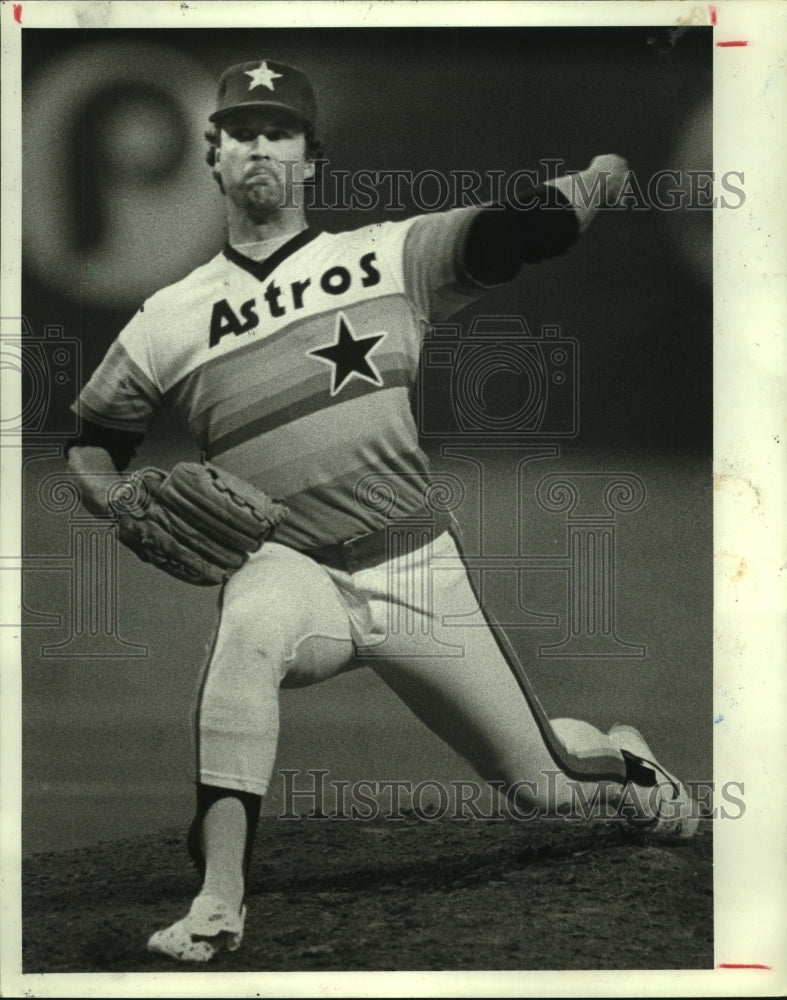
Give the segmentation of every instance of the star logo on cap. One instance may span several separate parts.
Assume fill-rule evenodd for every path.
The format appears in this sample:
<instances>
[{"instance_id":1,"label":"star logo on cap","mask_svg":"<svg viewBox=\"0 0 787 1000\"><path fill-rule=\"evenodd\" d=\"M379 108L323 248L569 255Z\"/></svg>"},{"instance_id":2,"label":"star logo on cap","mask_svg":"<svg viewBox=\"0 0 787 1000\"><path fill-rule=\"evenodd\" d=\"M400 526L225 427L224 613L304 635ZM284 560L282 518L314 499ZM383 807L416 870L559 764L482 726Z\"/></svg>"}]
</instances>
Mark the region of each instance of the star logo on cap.
<instances>
[{"instance_id":1,"label":"star logo on cap","mask_svg":"<svg viewBox=\"0 0 787 1000\"><path fill-rule=\"evenodd\" d=\"M283 77L282 75L275 72L268 67L266 60L263 60L256 69L248 71L244 71L245 75L251 76L251 82L249 86L249 91L256 87L264 86L273 92L274 88L272 80Z\"/></svg>"},{"instance_id":2,"label":"star logo on cap","mask_svg":"<svg viewBox=\"0 0 787 1000\"><path fill-rule=\"evenodd\" d=\"M370 355L387 334L383 332L364 337L355 337L345 315L341 311L337 317L335 340L333 344L307 352L333 367L331 391L331 396L335 396L350 379L357 377L377 386L383 386L383 380Z\"/></svg>"}]
</instances>

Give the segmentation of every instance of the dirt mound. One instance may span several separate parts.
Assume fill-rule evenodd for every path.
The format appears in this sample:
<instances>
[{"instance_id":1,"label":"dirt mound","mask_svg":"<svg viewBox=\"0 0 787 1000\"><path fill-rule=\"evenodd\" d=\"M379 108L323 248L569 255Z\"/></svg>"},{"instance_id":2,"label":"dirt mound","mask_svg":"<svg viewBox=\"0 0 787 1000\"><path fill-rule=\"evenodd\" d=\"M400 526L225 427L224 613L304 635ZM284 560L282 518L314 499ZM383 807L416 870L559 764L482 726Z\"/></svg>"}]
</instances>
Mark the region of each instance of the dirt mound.
<instances>
[{"instance_id":1,"label":"dirt mound","mask_svg":"<svg viewBox=\"0 0 787 1000\"><path fill-rule=\"evenodd\" d=\"M251 874L245 939L240 952L223 955L207 968L218 972L263 971L700 969L713 967L712 836L707 821L692 842L668 848L633 839L616 823L582 826L560 821L426 821L410 816L402 821L262 820ZM145 972L187 970L145 950L147 935L184 914L198 886L179 833L168 831L146 840L124 840L62 854L38 854L23 867L23 959L25 972Z\"/></svg>"}]
</instances>

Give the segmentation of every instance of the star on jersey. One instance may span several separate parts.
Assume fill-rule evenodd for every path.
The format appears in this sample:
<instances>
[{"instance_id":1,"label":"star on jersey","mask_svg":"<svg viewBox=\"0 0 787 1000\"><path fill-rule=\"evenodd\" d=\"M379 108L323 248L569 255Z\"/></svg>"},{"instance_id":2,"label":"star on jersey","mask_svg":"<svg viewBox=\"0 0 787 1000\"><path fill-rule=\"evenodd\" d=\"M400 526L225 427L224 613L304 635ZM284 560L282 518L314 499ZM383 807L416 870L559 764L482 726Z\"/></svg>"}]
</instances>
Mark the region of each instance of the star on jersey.
<instances>
[{"instance_id":1,"label":"star on jersey","mask_svg":"<svg viewBox=\"0 0 787 1000\"><path fill-rule=\"evenodd\" d=\"M267 66L267 62L263 60L258 68L250 71L244 71L245 75L251 76L251 82L249 86L249 91L259 86L264 86L272 91L274 91L273 80L277 78L281 78L282 74L276 73Z\"/></svg>"},{"instance_id":2,"label":"star on jersey","mask_svg":"<svg viewBox=\"0 0 787 1000\"><path fill-rule=\"evenodd\" d=\"M370 355L387 334L383 332L364 337L354 337L353 332L345 315L341 311L337 316L335 340L333 344L312 350L308 352L324 363L333 366L331 392L331 396L335 396L350 379L357 377L378 386L383 386L383 380Z\"/></svg>"}]
</instances>

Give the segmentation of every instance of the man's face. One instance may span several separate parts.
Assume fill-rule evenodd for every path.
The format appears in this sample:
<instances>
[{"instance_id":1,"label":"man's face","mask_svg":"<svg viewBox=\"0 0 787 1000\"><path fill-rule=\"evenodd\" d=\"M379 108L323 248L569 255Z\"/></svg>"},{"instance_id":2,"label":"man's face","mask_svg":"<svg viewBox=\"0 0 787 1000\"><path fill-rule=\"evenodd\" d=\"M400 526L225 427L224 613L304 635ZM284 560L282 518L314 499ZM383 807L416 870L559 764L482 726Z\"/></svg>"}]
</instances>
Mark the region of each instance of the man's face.
<instances>
[{"instance_id":1,"label":"man's face","mask_svg":"<svg viewBox=\"0 0 787 1000\"><path fill-rule=\"evenodd\" d=\"M225 193L252 222L263 223L277 210L299 204L298 183L313 176L313 165L306 160L306 141L302 125L297 118L286 112L273 109L244 109L226 117L221 123L221 143L218 152L217 168L220 172Z\"/></svg>"}]
</instances>

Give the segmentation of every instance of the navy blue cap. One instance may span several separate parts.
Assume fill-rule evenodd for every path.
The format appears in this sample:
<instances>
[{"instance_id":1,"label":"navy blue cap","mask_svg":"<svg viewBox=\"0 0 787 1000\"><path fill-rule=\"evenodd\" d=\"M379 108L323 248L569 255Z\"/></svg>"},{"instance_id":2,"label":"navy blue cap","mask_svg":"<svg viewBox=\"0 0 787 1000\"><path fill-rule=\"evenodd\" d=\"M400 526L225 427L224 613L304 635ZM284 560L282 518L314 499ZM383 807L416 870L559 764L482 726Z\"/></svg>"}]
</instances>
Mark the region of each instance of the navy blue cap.
<instances>
[{"instance_id":1,"label":"navy blue cap","mask_svg":"<svg viewBox=\"0 0 787 1000\"><path fill-rule=\"evenodd\" d=\"M316 99L309 79L300 71L288 65L273 61L264 60L234 65L227 69L220 77L216 110L210 117L210 122L218 122L231 112L245 108L265 107L282 109L292 113L306 124L313 125L316 117Z\"/></svg>"}]
</instances>

